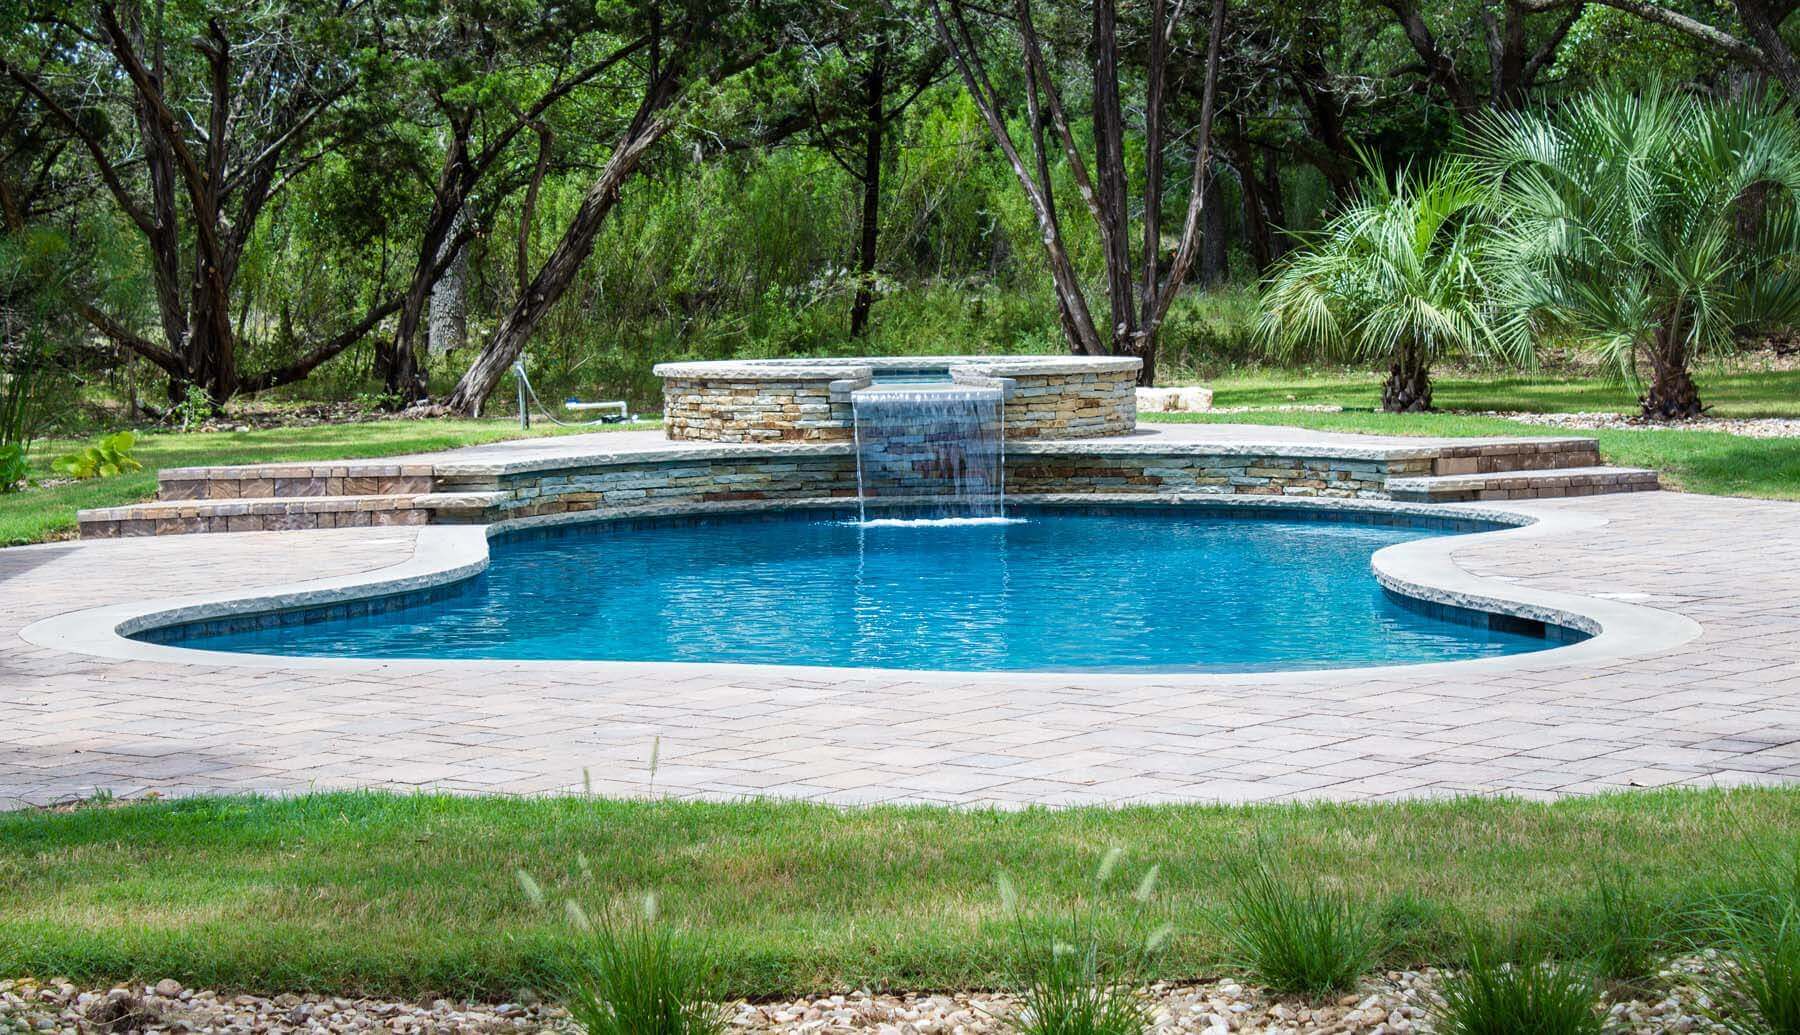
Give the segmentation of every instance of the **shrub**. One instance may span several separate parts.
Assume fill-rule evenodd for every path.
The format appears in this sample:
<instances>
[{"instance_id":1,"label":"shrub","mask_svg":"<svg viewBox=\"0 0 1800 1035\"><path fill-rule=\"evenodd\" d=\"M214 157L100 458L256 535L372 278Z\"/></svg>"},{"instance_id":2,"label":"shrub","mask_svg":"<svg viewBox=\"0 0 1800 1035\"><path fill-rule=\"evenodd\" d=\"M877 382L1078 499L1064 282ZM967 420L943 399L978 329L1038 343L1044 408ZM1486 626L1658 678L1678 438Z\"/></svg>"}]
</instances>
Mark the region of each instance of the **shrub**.
<instances>
[{"instance_id":1,"label":"shrub","mask_svg":"<svg viewBox=\"0 0 1800 1035\"><path fill-rule=\"evenodd\" d=\"M133 432L126 430L101 438L94 444L59 458L51 464L54 470L78 481L99 477L108 477L141 470L143 465L130 454L137 439Z\"/></svg>"},{"instance_id":2,"label":"shrub","mask_svg":"<svg viewBox=\"0 0 1800 1035\"><path fill-rule=\"evenodd\" d=\"M1260 863L1238 876L1225 937L1237 963L1261 983L1278 991L1317 997L1354 988L1357 980L1372 964L1380 948L1381 934L1345 895L1315 887L1297 888L1279 878L1266 863Z\"/></svg>"},{"instance_id":3,"label":"shrub","mask_svg":"<svg viewBox=\"0 0 1800 1035\"><path fill-rule=\"evenodd\" d=\"M1499 264L1488 190L1467 163L1446 159L1421 174L1404 172L1393 182L1372 168L1357 199L1278 266L1264 289L1258 337L1271 353L1284 360L1306 355L1325 359L1383 363L1391 368L1382 393L1382 409L1396 413L1432 409L1431 366L1450 357L1496 358L1523 364L1532 356L1532 342L1523 325L1500 309L1493 286L1508 271Z\"/></svg>"},{"instance_id":4,"label":"shrub","mask_svg":"<svg viewBox=\"0 0 1800 1035\"><path fill-rule=\"evenodd\" d=\"M1472 131L1476 161L1497 188L1508 222L1501 251L1509 255L1508 306L1529 317L1538 332L1557 335L1593 350L1634 384L1642 368L1650 373L1640 410L1649 419L1696 418L1704 412L1690 369L1697 360L1733 351L1741 334L1786 326L1800 316L1800 290L1791 259L1800 244L1800 127L1778 98L1754 95L1717 103L1656 84L1647 89L1620 83L1549 109L1496 113L1478 122Z\"/></svg>"},{"instance_id":5,"label":"shrub","mask_svg":"<svg viewBox=\"0 0 1800 1035\"><path fill-rule=\"evenodd\" d=\"M1581 965L1545 959L1501 963L1490 950L1472 946L1465 969L1445 976L1433 1008L1436 1031L1448 1035L1602 1035L1605 1023L1591 971Z\"/></svg>"},{"instance_id":6,"label":"shrub","mask_svg":"<svg viewBox=\"0 0 1800 1035\"><path fill-rule=\"evenodd\" d=\"M11 492L16 490L27 481L29 470L23 445L16 443L0 444L0 494Z\"/></svg>"},{"instance_id":7,"label":"shrub","mask_svg":"<svg viewBox=\"0 0 1800 1035\"><path fill-rule=\"evenodd\" d=\"M1144 1035L1153 1027L1153 1012L1137 992L1146 960L1159 951L1170 930L1161 927L1136 949L1113 953L1103 949L1097 919L1090 909L1048 925L1032 925L1019 910L1017 898L1005 876L1001 876L1002 896L1012 914L1015 944L1010 965L1010 981L1021 999L1021 1009L1013 1021L1021 1035ZM1105 889L1122 854L1115 848L1103 859L1094 877L1096 892ZM1141 879L1132 897L1140 905L1147 903L1154 893L1157 871L1153 866Z\"/></svg>"}]
</instances>

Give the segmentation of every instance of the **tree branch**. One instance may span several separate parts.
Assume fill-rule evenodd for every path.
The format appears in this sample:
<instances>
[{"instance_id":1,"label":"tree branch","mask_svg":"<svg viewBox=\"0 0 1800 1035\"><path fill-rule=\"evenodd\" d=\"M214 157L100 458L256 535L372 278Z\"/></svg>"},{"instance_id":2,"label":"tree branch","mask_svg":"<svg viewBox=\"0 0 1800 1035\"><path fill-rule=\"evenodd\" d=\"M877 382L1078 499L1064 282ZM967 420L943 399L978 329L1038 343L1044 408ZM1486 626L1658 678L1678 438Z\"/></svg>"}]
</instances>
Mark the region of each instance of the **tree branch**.
<instances>
[{"instance_id":1,"label":"tree branch","mask_svg":"<svg viewBox=\"0 0 1800 1035\"><path fill-rule=\"evenodd\" d=\"M1583 2L1594 2L1631 14L1641 19L1673 29L1716 49L1737 60L1762 70L1771 71L1767 57L1761 49L1724 31L1688 16L1645 0L1518 0L1524 10L1538 12L1563 8Z\"/></svg>"}]
</instances>

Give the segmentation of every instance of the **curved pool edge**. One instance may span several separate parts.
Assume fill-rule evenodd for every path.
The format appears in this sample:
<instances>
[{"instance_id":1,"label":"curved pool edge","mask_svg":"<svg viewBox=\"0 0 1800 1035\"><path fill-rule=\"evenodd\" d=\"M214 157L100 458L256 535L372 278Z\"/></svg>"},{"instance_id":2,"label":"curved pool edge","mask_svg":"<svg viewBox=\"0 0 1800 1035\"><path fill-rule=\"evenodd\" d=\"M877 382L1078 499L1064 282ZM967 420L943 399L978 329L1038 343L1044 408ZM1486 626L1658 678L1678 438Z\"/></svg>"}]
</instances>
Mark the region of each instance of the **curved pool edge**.
<instances>
[{"instance_id":1,"label":"curved pool edge","mask_svg":"<svg viewBox=\"0 0 1800 1035\"><path fill-rule=\"evenodd\" d=\"M1141 683L1197 685L1296 683L1375 678L1390 673L1417 675L1535 670L1649 654L1681 646L1702 634L1699 622L1674 612L1599 596L1543 590L1471 574L1455 563L1453 553L1463 547L1500 538L1523 541L1602 528L1605 519L1554 508L1530 511L1490 505L1409 504L1374 500L1319 500L1273 497L1066 494L1017 497L1018 502L1036 505L1141 506L1284 510L1369 511L1506 525L1496 530L1428 537L1382 548L1370 560L1376 579L1384 588L1417 601L1562 625L1591 634L1579 642L1514 655L1416 664L1214 673L983 672L701 662L462 659L383 659L251 654L155 644L128 638L151 629L221 618L319 606L444 586L479 575L489 565L489 539L518 529L646 517L743 513L767 510L844 509L843 499L792 500L759 504L733 503L542 516L483 525L429 525L419 528L410 557L393 564L335 578L297 582L249 592L243 590L100 606L43 619L20 630L20 637L37 646L103 658L220 668L386 671L418 671L442 668L582 671L603 681L650 673L787 674L800 679L879 677L901 679L946 675L967 682Z\"/></svg>"}]
</instances>

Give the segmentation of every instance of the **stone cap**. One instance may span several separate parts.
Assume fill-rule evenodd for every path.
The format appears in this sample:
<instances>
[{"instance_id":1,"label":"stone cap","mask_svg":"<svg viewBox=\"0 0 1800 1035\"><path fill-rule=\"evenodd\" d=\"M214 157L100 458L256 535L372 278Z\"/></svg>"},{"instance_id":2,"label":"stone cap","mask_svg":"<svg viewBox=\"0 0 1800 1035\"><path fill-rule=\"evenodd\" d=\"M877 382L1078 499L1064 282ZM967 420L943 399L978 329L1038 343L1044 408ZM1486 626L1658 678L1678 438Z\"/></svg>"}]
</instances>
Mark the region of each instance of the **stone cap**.
<instances>
[{"instance_id":1,"label":"stone cap","mask_svg":"<svg viewBox=\"0 0 1800 1035\"><path fill-rule=\"evenodd\" d=\"M909 372L939 373L960 369L987 376L1004 377L1082 373L1136 372L1143 365L1137 357L1088 357L1049 355L993 356L925 356L758 359L661 363L653 366L653 374L662 378L758 381L837 380L868 378L880 373Z\"/></svg>"}]
</instances>

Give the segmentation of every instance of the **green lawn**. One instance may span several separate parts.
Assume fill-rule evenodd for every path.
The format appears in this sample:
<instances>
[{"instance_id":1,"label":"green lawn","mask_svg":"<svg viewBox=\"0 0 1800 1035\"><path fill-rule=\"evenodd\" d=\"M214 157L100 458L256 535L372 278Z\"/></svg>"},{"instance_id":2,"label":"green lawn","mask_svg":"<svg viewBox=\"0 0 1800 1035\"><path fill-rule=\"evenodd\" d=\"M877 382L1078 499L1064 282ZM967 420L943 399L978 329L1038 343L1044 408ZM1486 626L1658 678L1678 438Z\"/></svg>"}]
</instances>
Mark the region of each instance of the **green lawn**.
<instances>
[{"instance_id":1,"label":"green lawn","mask_svg":"<svg viewBox=\"0 0 1800 1035\"><path fill-rule=\"evenodd\" d=\"M1338 412L1255 412L1228 414L1142 414L1146 422L1243 423L1296 426L1331 431L1404 435L1479 436L1523 436L1586 435L1597 439L1603 458L1612 464L1656 469L1664 475L1664 485L1690 492L1800 500L1800 438L1758 439L1715 432L1666 429L1571 431L1525 425L1503 419L1447 413L1400 415L1361 409Z\"/></svg>"},{"instance_id":2,"label":"green lawn","mask_svg":"<svg viewBox=\"0 0 1800 1035\"><path fill-rule=\"evenodd\" d=\"M1445 411L1598 412L1636 413L1638 390L1624 383L1600 377L1448 374L1434 379L1434 404ZM1204 382L1215 389L1216 406L1336 405L1371 410L1379 404L1381 373L1358 371L1294 371L1264 370L1239 373ZM1721 417L1800 417L1800 371L1702 369L1695 373L1702 397L1713 415Z\"/></svg>"},{"instance_id":3,"label":"green lawn","mask_svg":"<svg viewBox=\"0 0 1800 1035\"><path fill-rule=\"evenodd\" d=\"M664 915L703 934L723 951L728 991L753 996L826 989L984 986L996 980L1007 918L994 884L1005 869L1027 908L1047 914L1098 901L1102 927L1121 943L1169 920L1178 932L1158 977L1218 972L1217 912L1232 893L1232 870L1261 856L1345 890L1383 922L1396 942L1389 959L1451 959L1465 932L1478 928L1570 938L1575 950L1595 927L1593 887L1601 875L1627 874L1650 903L1686 913L1790 879L1800 791L1749 790L1638 793L1544 804L1486 798L1369 806L1154 807L1005 812L912 808L839 809L795 803L704 803L331 794L280 800L219 799L0 815L0 974L64 975L79 981L174 977L191 985L257 990L506 995L537 983L572 939L559 900L575 896L590 911L657 892ZM1126 850L1115 888L1095 897L1087 875L1110 847ZM1150 864L1162 867L1157 898L1142 910L1126 895ZM534 909L515 883L521 867L544 885L553 901Z\"/></svg>"},{"instance_id":4,"label":"green lawn","mask_svg":"<svg viewBox=\"0 0 1800 1035\"><path fill-rule=\"evenodd\" d=\"M157 470L168 467L323 460L387 456L439 450L521 437L652 426L644 424L565 429L543 424L523 433L513 419L473 421L415 421L395 420L233 432L162 432L141 434L134 453L145 469L132 474L0 495L0 546L42 541L73 532L79 509L124 505L154 496ZM72 440L47 440L34 444L33 459L37 478L51 478L50 461L81 444Z\"/></svg>"}]
</instances>

